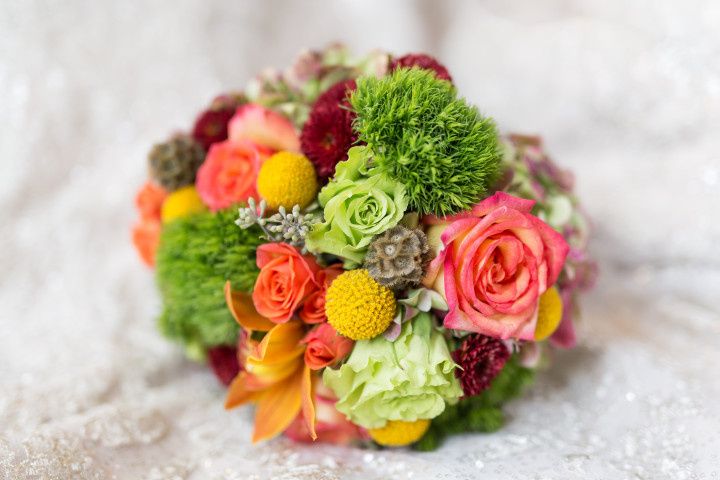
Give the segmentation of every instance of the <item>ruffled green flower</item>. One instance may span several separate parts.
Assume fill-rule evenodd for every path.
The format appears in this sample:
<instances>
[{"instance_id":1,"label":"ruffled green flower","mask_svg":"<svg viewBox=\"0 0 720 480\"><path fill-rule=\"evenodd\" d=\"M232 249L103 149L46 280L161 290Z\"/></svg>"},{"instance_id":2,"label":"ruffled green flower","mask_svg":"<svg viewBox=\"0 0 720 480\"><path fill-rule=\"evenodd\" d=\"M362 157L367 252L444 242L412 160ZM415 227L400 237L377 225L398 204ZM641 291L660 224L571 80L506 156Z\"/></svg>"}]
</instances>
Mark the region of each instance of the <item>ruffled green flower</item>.
<instances>
[{"instance_id":1,"label":"ruffled green flower","mask_svg":"<svg viewBox=\"0 0 720 480\"><path fill-rule=\"evenodd\" d=\"M393 343L380 336L368 341L358 341L346 363L336 370L326 367L323 377L324 384L333 390L338 399L336 409L346 415L350 421L366 428L382 428L388 420L415 421L419 419L432 419L444 411L446 403L455 404L463 392L454 374L455 365L442 334L433 327L430 313L421 313L412 321L404 324L399 338Z\"/></svg>"},{"instance_id":2,"label":"ruffled green flower","mask_svg":"<svg viewBox=\"0 0 720 480\"><path fill-rule=\"evenodd\" d=\"M393 180L368 165L372 157L372 152L365 147L352 147L348 153L348 160L337 164L335 176L321 191L318 198L320 204L324 209L324 222L316 224L306 239L306 246L313 254L326 253L335 255L345 259L345 268L354 268L361 264L373 237L395 226L401 220L408 205L408 200L404 185Z\"/></svg>"}]
</instances>

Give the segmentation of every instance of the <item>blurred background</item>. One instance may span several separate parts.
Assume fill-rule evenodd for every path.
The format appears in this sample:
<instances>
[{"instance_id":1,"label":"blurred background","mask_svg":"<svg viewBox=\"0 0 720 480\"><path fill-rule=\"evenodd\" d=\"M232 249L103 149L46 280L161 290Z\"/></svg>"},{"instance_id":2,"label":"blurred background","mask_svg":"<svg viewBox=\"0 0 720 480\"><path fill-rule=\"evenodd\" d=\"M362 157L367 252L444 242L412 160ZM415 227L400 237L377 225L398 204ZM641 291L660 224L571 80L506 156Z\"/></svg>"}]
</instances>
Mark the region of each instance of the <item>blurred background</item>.
<instances>
[{"instance_id":1,"label":"blurred background","mask_svg":"<svg viewBox=\"0 0 720 480\"><path fill-rule=\"evenodd\" d=\"M3 0L0 4L0 412L0 478L477 478L720 479L720 381L716 370L720 357L720 2L712 0L370 1L329 0L159 1ZM581 347L559 355L553 369L539 376L529 396L510 405L511 423L497 435L457 437L433 454L306 448L281 440L257 448L249 445L250 411L222 411L223 392L209 372L188 362L155 332L154 319L160 308L151 273L139 262L130 242L134 193L146 178L145 157L151 146L174 130L189 130L196 115L218 92L241 88L264 67L286 68L301 48L320 48L334 41L344 42L358 55L376 47L398 54L426 51L448 67L461 94L497 120L502 131L541 134L557 163L575 171L577 191L596 226L591 250L602 266L599 287L585 299Z\"/></svg>"}]
</instances>

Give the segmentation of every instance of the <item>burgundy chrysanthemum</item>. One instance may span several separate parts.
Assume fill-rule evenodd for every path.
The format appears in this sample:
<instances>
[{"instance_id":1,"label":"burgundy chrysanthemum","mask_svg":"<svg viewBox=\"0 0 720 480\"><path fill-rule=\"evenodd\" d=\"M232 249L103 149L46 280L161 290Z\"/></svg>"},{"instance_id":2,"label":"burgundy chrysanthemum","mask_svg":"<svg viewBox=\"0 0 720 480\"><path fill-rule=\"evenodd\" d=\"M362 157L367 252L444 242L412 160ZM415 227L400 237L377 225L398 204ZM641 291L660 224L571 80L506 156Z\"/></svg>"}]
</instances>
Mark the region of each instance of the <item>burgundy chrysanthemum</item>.
<instances>
[{"instance_id":1,"label":"burgundy chrysanthemum","mask_svg":"<svg viewBox=\"0 0 720 480\"><path fill-rule=\"evenodd\" d=\"M235 112L235 108L224 108L217 110L207 110L200 114L194 126L192 134L193 138L202 145L206 152L212 144L226 140L228 137L228 123Z\"/></svg>"},{"instance_id":2,"label":"burgundy chrysanthemum","mask_svg":"<svg viewBox=\"0 0 720 480\"><path fill-rule=\"evenodd\" d=\"M456 377L460 380L465 396L473 396L479 394L489 387L492 381L501 371L510 356L510 352L504 342L501 340L480 334L470 334L464 339L459 348L452 353L453 360L462 368L455 370Z\"/></svg>"},{"instance_id":3,"label":"burgundy chrysanthemum","mask_svg":"<svg viewBox=\"0 0 720 480\"><path fill-rule=\"evenodd\" d=\"M434 58L425 54L409 54L392 60L390 68L391 71L404 67L406 68L417 67L434 71L438 78L452 82L452 79L447 69Z\"/></svg>"},{"instance_id":4,"label":"burgundy chrysanthemum","mask_svg":"<svg viewBox=\"0 0 720 480\"><path fill-rule=\"evenodd\" d=\"M209 365L220 382L226 386L228 386L240 371L240 367L237 354L237 349L232 346L216 346L208 349L208 361Z\"/></svg>"},{"instance_id":5,"label":"burgundy chrysanthemum","mask_svg":"<svg viewBox=\"0 0 720 480\"><path fill-rule=\"evenodd\" d=\"M355 114L350 108L348 96L356 87L355 80L345 80L337 83L318 97L303 128L301 136L301 149L314 165L318 175L323 180L333 175L337 163L346 159L348 150L357 141L357 134L353 131L352 124Z\"/></svg>"}]
</instances>

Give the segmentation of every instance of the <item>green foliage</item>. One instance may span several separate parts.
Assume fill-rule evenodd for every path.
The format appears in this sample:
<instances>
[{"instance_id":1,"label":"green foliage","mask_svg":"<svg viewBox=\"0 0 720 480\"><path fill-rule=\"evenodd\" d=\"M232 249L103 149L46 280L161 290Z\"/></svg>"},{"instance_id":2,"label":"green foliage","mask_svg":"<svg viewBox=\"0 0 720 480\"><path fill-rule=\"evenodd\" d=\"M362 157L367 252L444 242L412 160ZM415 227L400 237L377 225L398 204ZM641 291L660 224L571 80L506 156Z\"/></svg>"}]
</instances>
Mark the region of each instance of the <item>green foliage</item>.
<instances>
[{"instance_id":1,"label":"green foliage","mask_svg":"<svg viewBox=\"0 0 720 480\"><path fill-rule=\"evenodd\" d=\"M513 355L489 388L480 395L461 399L456 405L447 405L443 413L432 420L431 426L427 433L413 446L416 450L425 451L436 450L446 436L466 432L480 432L487 433L497 431L504 423L504 416L501 409L502 404L520 395L524 388L531 383L534 377L534 371L519 365L517 358Z\"/></svg>"},{"instance_id":2,"label":"green foliage","mask_svg":"<svg viewBox=\"0 0 720 480\"><path fill-rule=\"evenodd\" d=\"M498 175L501 155L496 128L492 119L481 116L476 109L457 97L456 91L451 83L436 78L433 72L414 68L397 70L390 75L379 79L371 76L358 78L356 91L351 95L351 104L357 115L354 125L360 140L366 142L375 155L375 162L382 172L407 186L411 208L422 213L430 213L443 216L468 209L482 198Z\"/></svg>"},{"instance_id":3,"label":"green foliage","mask_svg":"<svg viewBox=\"0 0 720 480\"><path fill-rule=\"evenodd\" d=\"M184 344L189 357L201 359L208 347L221 344L232 344L237 340L238 328L225 303L223 290L226 280L231 280L234 289L251 291L258 272L255 261L255 249L261 242L259 238L260 232L256 227L246 230L240 229L234 222L236 215L235 208L214 213L203 213L176 220L164 226L157 255L157 280L164 304L164 310L159 319L159 328L167 336Z\"/></svg>"}]
</instances>

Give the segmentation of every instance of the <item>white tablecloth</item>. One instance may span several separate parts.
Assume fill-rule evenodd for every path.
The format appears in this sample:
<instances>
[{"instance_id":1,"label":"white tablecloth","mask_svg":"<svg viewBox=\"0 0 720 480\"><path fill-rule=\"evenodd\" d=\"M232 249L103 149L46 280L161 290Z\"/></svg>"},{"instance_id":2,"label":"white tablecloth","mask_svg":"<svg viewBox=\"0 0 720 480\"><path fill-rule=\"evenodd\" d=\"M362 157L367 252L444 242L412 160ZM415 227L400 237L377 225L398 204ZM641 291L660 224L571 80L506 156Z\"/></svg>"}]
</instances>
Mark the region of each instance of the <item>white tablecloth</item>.
<instances>
[{"instance_id":1,"label":"white tablecloth","mask_svg":"<svg viewBox=\"0 0 720 480\"><path fill-rule=\"evenodd\" d=\"M439 478L528 479L720 479L720 162L720 4L713 0L559 0L508 2L310 1L17 1L7 0L0 8L0 478L236 479ZM508 404L509 424L498 434L455 437L434 453L297 446L283 439L256 446L250 444L251 410L223 411L223 391L205 368L189 363L153 329L159 305L151 273L139 263L129 241L133 194L145 177L145 151L173 129L188 128L195 113L217 92L242 86L265 65L286 66L301 46L320 46L338 38L360 53L377 46L397 53L427 51L438 56L450 69L461 92L497 119L503 130L541 133L560 164L576 170L579 191L597 225L592 249L602 264L599 288L586 298L581 330L584 340L576 350L558 353L553 369L540 374L527 397Z\"/></svg>"}]
</instances>

